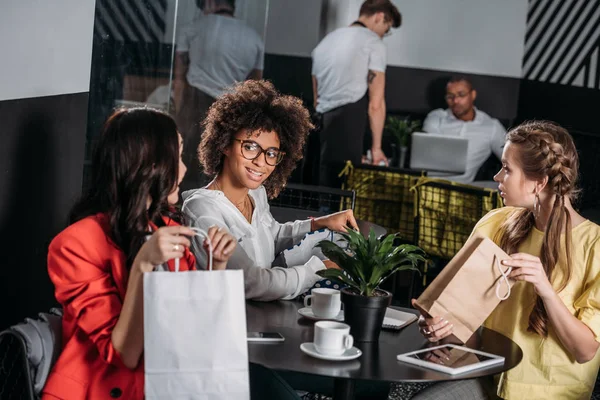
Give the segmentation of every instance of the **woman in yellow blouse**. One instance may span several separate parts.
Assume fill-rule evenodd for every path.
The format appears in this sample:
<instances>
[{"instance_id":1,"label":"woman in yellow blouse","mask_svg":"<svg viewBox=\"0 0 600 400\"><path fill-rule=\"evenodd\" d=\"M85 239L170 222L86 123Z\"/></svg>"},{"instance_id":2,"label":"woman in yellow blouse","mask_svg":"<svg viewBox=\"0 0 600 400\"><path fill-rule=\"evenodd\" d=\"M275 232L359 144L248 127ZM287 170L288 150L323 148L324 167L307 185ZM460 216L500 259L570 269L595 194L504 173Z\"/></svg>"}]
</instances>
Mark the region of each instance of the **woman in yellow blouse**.
<instances>
[{"instance_id":1,"label":"woman in yellow blouse","mask_svg":"<svg viewBox=\"0 0 600 400\"><path fill-rule=\"evenodd\" d=\"M600 363L598 353L600 330L600 226L584 218L573 209L572 202L577 194L578 156L572 138L564 128L549 122L527 122L508 132L502 159L502 168L494 178L497 183L506 207L491 212L478 222L474 230L491 238L512 257L502 263L513 268L510 277L517 281L508 300L501 303L485 322L485 326L501 333L515 341L523 349L523 360L518 366L496 377L493 386L484 380L474 380L434 385L418 394L416 399L454 398L465 399L467 392L473 398L499 397L505 399L549 400L590 399ZM421 317L419 323L422 334L433 343L452 334L452 326L441 317L427 318Z\"/></svg>"}]
</instances>

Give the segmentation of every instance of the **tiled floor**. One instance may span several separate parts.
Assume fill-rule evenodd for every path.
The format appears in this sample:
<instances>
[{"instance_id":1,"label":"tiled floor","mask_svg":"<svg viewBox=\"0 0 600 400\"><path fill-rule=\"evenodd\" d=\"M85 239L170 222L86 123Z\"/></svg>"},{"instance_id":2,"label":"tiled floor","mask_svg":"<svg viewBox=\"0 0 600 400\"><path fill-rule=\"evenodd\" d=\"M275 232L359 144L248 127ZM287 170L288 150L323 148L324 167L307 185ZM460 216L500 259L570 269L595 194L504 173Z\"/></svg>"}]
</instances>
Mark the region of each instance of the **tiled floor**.
<instances>
[{"instance_id":1,"label":"tiled floor","mask_svg":"<svg viewBox=\"0 0 600 400\"><path fill-rule=\"evenodd\" d=\"M428 384L423 384L415 383L413 384L392 384L388 400L406 400L410 399L413 395L417 393L421 390L428 386ZM302 396L302 400L332 400L332 398L323 395L315 394L307 394Z\"/></svg>"}]
</instances>

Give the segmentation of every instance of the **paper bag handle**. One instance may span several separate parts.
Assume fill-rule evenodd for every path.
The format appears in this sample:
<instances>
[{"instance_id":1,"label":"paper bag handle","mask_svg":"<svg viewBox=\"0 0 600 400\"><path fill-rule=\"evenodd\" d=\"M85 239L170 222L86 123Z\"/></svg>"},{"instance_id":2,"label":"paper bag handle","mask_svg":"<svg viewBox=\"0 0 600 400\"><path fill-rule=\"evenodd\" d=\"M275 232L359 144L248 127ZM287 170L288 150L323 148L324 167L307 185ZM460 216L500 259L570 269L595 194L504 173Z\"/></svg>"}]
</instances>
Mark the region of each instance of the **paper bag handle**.
<instances>
[{"instance_id":1,"label":"paper bag handle","mask_svg":"<svg viewBox=\"0 0 600 400\"><path fill-rule=\"evenodd\" d=\"M208 270L212 272L213 262L213 249L212 244L209 240L208 243L208 255ZM196 236L204 237L204 238L208 239L208 234L203 230L199 228L195 227L190 227L190 229L194 231ZM180 264L180 259L176 257L175 262L175 272L179 272Z\"/></svg>"},{"instance_id":2,"label":"paper bag handle","mask_svg":"<svg viewBox=\"0 0 600 400\"><path fill-rule=\"evenodd\" d=\"M512 267L508 267L507 271L503 271L500 262L499 258L495 256L497 268L501 275L496 284L496 288L495 289L497 298L501 301L503 301L509 298L511 292L511 288L510 283L508 279L508 276L512 270ZM500 295L500 290L502 282L505 282L507 287L507 293L503 296Z\"/></svg>"}]
</instances>

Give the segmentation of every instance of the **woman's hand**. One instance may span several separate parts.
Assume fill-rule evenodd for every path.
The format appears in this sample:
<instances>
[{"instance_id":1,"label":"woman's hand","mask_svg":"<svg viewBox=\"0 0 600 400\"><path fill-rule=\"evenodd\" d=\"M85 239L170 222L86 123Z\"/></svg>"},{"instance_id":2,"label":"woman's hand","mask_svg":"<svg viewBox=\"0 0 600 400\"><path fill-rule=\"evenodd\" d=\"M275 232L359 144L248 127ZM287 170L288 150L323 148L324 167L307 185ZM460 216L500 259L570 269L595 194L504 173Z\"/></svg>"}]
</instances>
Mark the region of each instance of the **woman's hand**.
<instances>
[{"instance_id":1,"label":"woman's hand","mask_svg":"<svg viewBox=\"0 0 600 400\"><path fill-rule=\"evenodd\" d=\"M453 324L441 317L430 317L421 315L419 318L418 323L420 333L428 340L431 342L437 342L449 336L453 333ZM412 299L413 308L416 300Z\"/></svg>"},{"instance_id":2,"label":"woman's hand","mask_svg":"<svg viewBox=\"0 0 600 400\"><path fill-rule=\"evenodd\" d=\"M554 296L555 292L547 276L539 257L533 256L529 254L521 253L511 254L511 259L503 260L502 264L506 266L513 267L513 269L509 275L509 277L516 280L529 282L533 284L536 292L542 299Z\"/></svg>"},{"instance_id":3,"label":"woman's hand","mask_svg":"<svg viewBox=\"0 0 600 400\"><path fill-rule=\"evenodd\" d=\"M425 354L424 359L425 360L436 363L437 364L445 365L448 360L450 360L450 355L451 355L450 351L446 348L442 347L442 348L432 350L428 353Z\"/></svg>"},{"instance_id":4,"label":"woman's hand","mask_svg":"<svg viewBox=\"0 0 600 400\"><path fill-rule=\"evenodd\" d=\"M209 250L208 244L209 240L213 249L213 270L222 270L226 269L228 259L230 258L237 244L237 240L223 228L215 226L213 226L207 231L208 238L204 240L203 245L207 255Z\"/></svg>"},{"instance_id":5,"label":"woman's hand","mask_svg":"<svg viewBox=\"0 0 600 400\"><path fill-rule=\"evenodd\" d=\"M160 265L172 259L184 257L185 248L189 248L190 243L188 236L194 236L194 231L187 227L183 226L170 226L168 227L162 227L156 230L142 246L136 256L133 264L137 267L138 272L151 272L155 266Z\"/></svg>"},{"instance_id":6,"label":"woman's hand","mask_svg":"<svg viewBox=\"0 0 600 400\"><path fill-rule=\"evenodd\" d=\"M345 210L336 213L321 217L313 219L311 228L314 232L314 230L318 230L324 228L334 231L345 232L349 229L359 230L356 220L353 214L352 210Z\"/></svg>"},{"instance_id":7,"label":"woman's hand","mask_svg":"<svg viewBox=\"0 0 600 400\"><path fill-rule=\"evenodd\" d=\"M336 269L341 270L341 268L334 262L328 259L323 261L324 264L327 269Z\"/></svg>"}]
</instances>

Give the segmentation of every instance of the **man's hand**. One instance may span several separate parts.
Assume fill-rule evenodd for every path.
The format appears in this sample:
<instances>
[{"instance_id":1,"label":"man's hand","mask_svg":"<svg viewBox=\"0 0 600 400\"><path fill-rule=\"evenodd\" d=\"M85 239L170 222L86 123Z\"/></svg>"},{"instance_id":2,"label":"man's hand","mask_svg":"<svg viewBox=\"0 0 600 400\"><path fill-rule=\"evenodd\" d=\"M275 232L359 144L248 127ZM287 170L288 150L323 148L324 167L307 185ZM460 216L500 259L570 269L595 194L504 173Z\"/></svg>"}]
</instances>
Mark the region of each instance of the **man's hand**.
<instances>
[{"instance_id":1,"label":"man's hand","mask_svg":"<svg viewBox=\"0 0 600 400\"><path fill-rule=\"evenodd\" d=\"M380 149L373 148L371 149L372 159L372 164L374 165L378 165L383 161L385 165L385 166L389 166L389 163L387 158L384 152Z\"/></svg>"}]
</instances>

